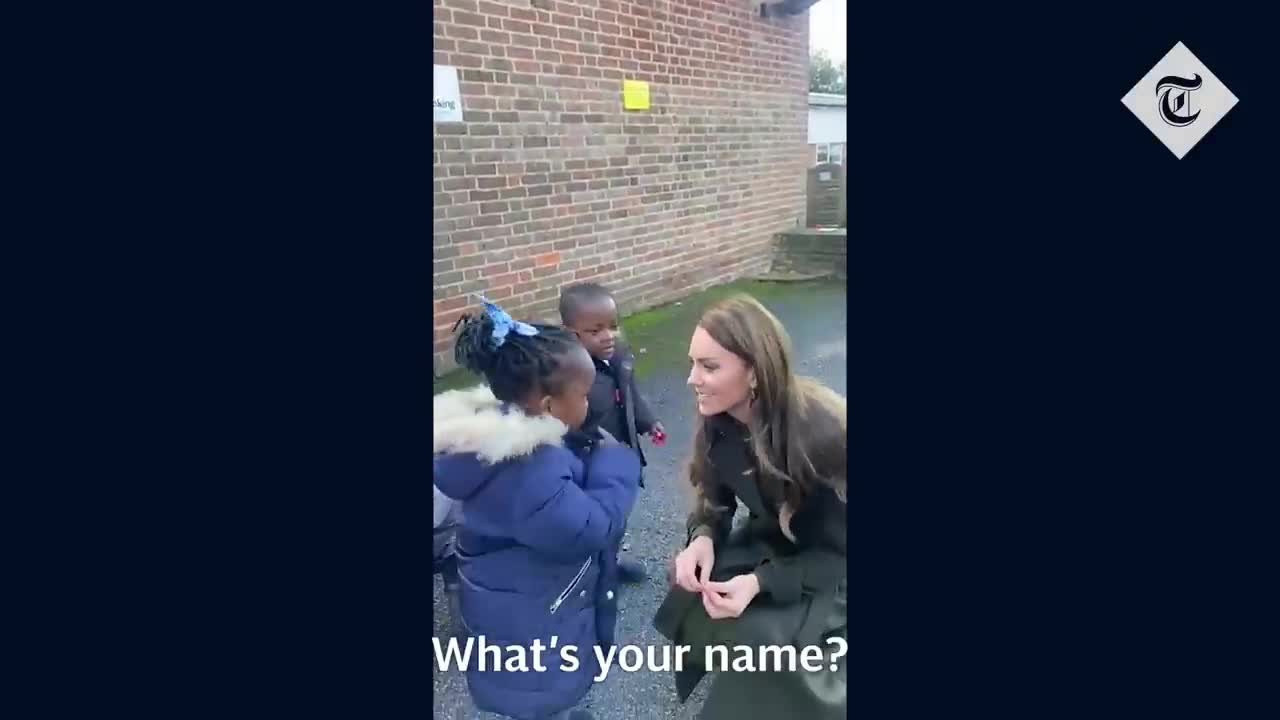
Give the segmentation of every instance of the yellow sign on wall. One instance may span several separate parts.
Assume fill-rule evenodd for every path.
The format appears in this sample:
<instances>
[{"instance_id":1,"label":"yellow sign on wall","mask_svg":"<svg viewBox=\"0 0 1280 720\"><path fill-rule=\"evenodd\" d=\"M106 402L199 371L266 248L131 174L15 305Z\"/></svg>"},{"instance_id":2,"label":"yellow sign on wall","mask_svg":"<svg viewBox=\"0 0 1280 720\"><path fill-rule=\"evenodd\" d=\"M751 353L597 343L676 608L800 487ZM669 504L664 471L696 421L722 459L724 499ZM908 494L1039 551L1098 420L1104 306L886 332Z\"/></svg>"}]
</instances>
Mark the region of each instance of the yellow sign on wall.
<instances>
[{"instance_id":1,"label":"yellow sign on wall","mask_svg":"<svg viewBox=\"0 0 1280 720\"><path fill-rule=\"evenodd\" d=\"M623 80L623 97L625 110L644 110L650 108L649 85L647 81Z\"/></svg>"}]
</instances>

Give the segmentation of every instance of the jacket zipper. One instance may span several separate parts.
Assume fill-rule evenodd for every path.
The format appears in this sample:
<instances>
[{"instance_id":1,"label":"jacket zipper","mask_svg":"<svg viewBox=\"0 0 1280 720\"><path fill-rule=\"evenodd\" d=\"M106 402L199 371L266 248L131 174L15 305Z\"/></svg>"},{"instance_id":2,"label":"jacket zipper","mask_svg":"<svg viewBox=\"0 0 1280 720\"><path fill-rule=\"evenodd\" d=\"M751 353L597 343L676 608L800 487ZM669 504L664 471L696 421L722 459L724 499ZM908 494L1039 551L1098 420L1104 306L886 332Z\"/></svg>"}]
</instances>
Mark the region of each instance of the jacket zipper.
<instances>
[{"instance_id":1,"label":"jacket zipper","mask_svg":"<svg viewBox=\"0 0 1280 720\"><path fill-rule=\"evenodd\" d=\"M587 571L593 559L589 557L568 586L562 592L550 607L550 611L553 615L562 604L570 595Z\"/></svg>"}]
</instances>

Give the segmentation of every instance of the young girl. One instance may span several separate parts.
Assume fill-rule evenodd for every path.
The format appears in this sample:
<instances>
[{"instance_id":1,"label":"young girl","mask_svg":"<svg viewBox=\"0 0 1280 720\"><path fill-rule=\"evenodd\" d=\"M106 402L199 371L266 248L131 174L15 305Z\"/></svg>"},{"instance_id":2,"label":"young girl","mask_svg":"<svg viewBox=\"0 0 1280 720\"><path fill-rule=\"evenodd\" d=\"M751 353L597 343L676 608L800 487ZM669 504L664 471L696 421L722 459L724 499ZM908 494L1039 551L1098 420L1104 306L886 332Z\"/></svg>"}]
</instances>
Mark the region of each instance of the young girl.
<instances>
[{"instance_id":1,"label":"young girl","mask_svg":"<svg viewBox=\"0 0 1280 720\"><path fill-rule=\"evenodd\" d=\"M497 306L486 302L482 316L466 318L454 352L460 364L484 376L488 385L438 395L433 402L433 482L442 493L464 504L457 540L462 621L476 641L466 675L476 707L521 720L590 719L588 712L570 710L585 696L599 670L594 647L612 645L616 614L616 546L638 490L641 467L637 455L609 438L586 438L576 432L583 422L596 369L588 353L573 335L560 328L515 322ZM491 646L524 646L528 672L509 672L491 665L480 672L477 653L480 635ZM560 647L577 646L578 669L563 671ZM536 671L531 659L534 640L541 641L543 671Z\"/></svg>"}]
</instances>

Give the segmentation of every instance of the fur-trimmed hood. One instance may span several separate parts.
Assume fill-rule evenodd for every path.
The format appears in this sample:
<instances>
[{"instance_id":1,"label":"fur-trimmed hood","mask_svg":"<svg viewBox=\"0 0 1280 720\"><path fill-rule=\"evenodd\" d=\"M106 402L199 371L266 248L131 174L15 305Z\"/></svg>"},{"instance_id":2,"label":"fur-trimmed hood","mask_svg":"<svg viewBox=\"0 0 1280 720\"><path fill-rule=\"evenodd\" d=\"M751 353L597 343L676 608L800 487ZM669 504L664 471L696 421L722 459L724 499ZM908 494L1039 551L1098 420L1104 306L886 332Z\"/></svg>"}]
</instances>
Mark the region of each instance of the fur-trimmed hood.
<instances>
[{"instance_id":1,"label":"fur-trimmed hood","mask_svg":"<svg viewBox=\"0 0 1280 720\"><path fill-rule=\"evenodd\" d=\"M440 492L455 500L468 501L478 494L508 461L530 455L539 447L562 446L567 427L553 417L530 417L517 408L506 408L484 385L469 389L447 392L433 399L433 483Z\"/></svg>"},{"instance_id":2,"label":"fur-trimmed hood","mask_svg":"<svg viewBox=\"0 0 1280 720\"><path fill-rule=\"evenodd\" d=\"M561 421L549 416L531 417L516 409L504 413L503 404L495 397L489 387L482 385L471 389L451 391L433 397L433 451L434 455L449 454L473 454L483 463L492 464L528 454L541 445L562 445L562 440L568 429Z\"/></svg>"}]
</instances>

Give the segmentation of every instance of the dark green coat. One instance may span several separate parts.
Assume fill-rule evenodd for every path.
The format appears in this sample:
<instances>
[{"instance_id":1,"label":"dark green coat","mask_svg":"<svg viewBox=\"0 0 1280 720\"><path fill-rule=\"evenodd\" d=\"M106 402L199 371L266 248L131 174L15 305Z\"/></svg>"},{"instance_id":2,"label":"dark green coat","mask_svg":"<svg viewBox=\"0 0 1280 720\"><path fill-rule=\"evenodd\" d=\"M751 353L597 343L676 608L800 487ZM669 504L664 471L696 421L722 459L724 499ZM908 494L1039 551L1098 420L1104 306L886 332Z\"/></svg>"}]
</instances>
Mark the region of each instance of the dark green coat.
<instances>
[{"instance_id":1,"label":"dark green coat","mask_svg":"<svg viewBox=\"0 0 1280 720\"><path fill-rule=\"evenodd\" d=\"M845 411L819 407L804 419L829 439L815 465L840 476L814 490L795 512L790 525L794 543L780 531L778 516L782 499L763 495L755 480L755 465L746 428L724 415L708 420L709 455L716 483L708 497L724 510L695 512L690 518L688 541L699 535L710 535L717 551L711 579L719 581L755 571L762 590L738 619L712 620L707 616L699 595L673 586L654 619L655 627L675 645L692 645L683 670L674 674L681 703L686 700L706 673L701 667L704 645L793 646L799 651L812 644L823 648L823 672L719 672L713 680L699 720L740 720L751 717L846 718L846 656L839 660L835 672L828 669L838 645L826 641L834 636L847 640L847 506L844 496L847 450L844 418L831 417L827 411ZM748 523L731 532L732 517L738 500L751 511Z\"/></svg>"}]
</instances>

